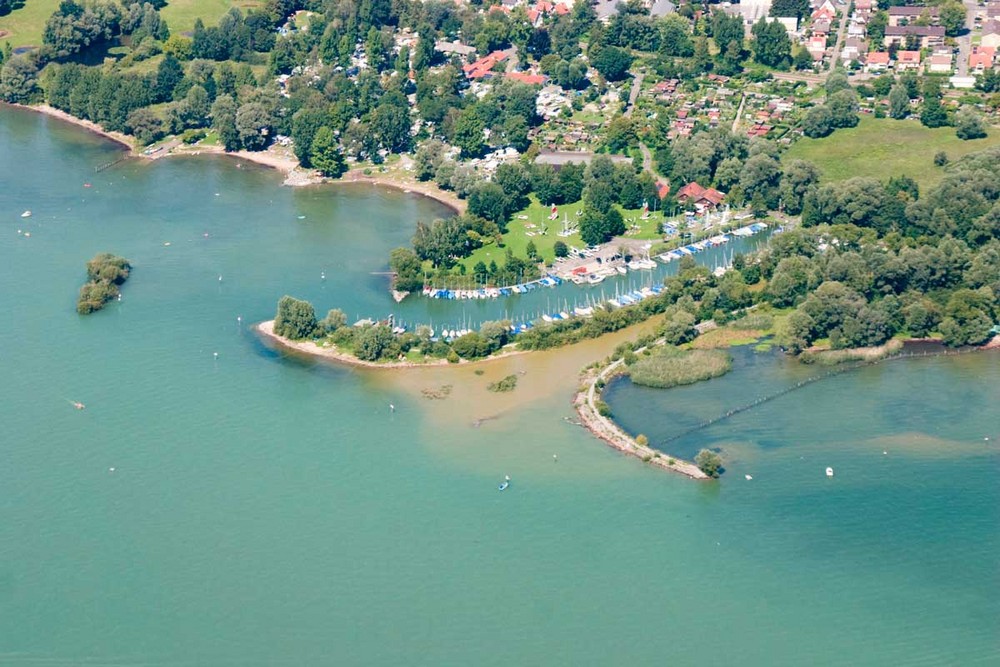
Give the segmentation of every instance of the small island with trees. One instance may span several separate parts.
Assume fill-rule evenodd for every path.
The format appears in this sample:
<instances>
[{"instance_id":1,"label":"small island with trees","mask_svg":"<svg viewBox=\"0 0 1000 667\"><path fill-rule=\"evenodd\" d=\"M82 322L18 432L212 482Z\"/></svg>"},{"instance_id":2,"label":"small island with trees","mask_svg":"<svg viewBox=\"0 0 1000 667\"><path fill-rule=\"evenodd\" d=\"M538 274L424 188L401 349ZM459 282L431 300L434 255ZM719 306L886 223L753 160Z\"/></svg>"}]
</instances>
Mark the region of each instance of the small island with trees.
<instances>
[{"instance_id":1,"label":"small island with trees","mask_svg":"<svg viewBox=\"0 0 1000 667\"><path fill-rule=\"evenodd\" d=\"M108 302L120 296L120 286L128 279L132 267L128 259L108 253L100 253L86 263L87 269L88 281L81 287L77 304L77 312L81 314L88 314L102 309Z\"/></svg>"}]
</instances>

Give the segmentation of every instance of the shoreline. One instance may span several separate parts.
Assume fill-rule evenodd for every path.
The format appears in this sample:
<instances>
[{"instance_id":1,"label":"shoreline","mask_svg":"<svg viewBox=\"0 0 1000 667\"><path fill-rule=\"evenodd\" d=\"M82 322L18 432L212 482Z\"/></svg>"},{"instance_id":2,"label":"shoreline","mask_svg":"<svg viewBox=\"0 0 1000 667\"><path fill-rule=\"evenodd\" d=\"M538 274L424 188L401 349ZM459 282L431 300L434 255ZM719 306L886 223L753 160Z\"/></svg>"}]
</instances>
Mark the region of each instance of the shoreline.
<instances>
[{"instance_id":1,"label":"shoreline","mask_svg":"<svg viewBox=\"0 0 1000 667\"><path fill-rule=\"evenodd\" d=\"M488 357L471 361L463 359L456 363L449 362L445 359L437 359L422 363L407 361L375 362L362 360L353 355L333 347L322 347L314 341L296 341L278 335L273 331L274 319L255 324L251 329L261 337L279 347L320 359L335 362L342 365L374 369L394 370L460 366L489 361L525 354L527 351L512 350Z\"/></svg>"},{"instance_id":2,"label":"shoreline","mask_svg":"<svg viewBox=\"0 0 1000 667\"><path fill-rule=\"evenodd\" d=\"M315 185L366 184L393 189L406 194L413 194L430 199L450 209L456 214L465 213L467 203L453 194L441 189L431 182L425 182L396 179L387 174L363 174L364 168L351 169L338 179L323 178L316 171L302 168L290 149L272 146L267 150L258 152L245 150L228 152L221 146L185 145L176 138L166 141L155 153L145 153L136 146L134 138L122 133L106 130L96 123L72 115L47 104L28 105L0 102L8 106L41 114L81 128L115 143L127 151L128 156L152 161L173 156L225 155L277 170L285 176L284 185L291 187L301 187Z\"/></svg>"},{"instance_id":3,"label":"shoreline","mask_svg":"<svg viewBox=\"0 0 1000 667\"><path fill-rule=\"evenodd\" d=\"M136 155L134 140L130 137L122 133L106 130L96 123L76 117L68 113L46 104L28 105L17 103L0 102L0 103L11 107L34 112L57 119L69 124L79 127L113 142L123 147L132 155Z\"/></svg>"},{"instance_id":4,"label":"shoreline","mask_svg":"<svg viewBox=\"0 0 1000 667\"><path fill-rule=\"evenodd\" d=\"M691 462L671 456L649 446L641 445L609 418L601 415L595 404L597 391L596 386L599 380L606 380L614 375L619 366L624 363L624 359L619 359L597 372L589 371L584 377L585 384L574 396L572 402L581 420L583 426L593 435L618 451L665 470L676 472L695 480L704 481L712 479Z\"/></svg>"}]
</instances>

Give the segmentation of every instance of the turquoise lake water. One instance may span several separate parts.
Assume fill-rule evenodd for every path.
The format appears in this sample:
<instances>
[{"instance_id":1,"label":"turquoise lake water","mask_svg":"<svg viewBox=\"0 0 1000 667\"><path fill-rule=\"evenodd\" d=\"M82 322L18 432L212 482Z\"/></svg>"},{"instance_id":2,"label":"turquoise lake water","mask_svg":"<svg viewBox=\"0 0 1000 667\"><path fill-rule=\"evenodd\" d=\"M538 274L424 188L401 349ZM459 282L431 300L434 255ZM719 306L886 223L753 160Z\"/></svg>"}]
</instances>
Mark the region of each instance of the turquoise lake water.
<instances>
[{"instance_id":1,"label":"turquoise lake water","mask_svg":"<svg viewBox=\"0 0 1000 667\"><path fill-rule=\"evenodd\" d=\"M728 472L719 483L697 484L621 456L562 418L573 416L568 393L554 394L475 429L458 406L450 419L429 418L426 400L362 371L286 359L259 343L247 325L272 316L277 299L285 292L364 317L394 310L411 319L471 318L470 304L410 300L395 310L381 275L389 249L407 243L416 222L445 213L430 200L364 187L282 188L277 173L222 158L173 158L150 164L133 160L96 175L93 168L116 158L114 145L36 114L0 108L0 434L0 665L490 665L1000 665L1000 353L892 362L818 382L674 444L681 455L709 445L725 450ZM701 385L660 392L616 384L608 398L625 427L657 439L812 373L780 357L748 357L736 372ZM121 302L87 318L73 311L86 260L101 250L126 255L136 265ZM496 491L505 473L514 479L508 492ZM480 315L491 318L505 307L497 302Z\"/></svg>"}]
</instances>

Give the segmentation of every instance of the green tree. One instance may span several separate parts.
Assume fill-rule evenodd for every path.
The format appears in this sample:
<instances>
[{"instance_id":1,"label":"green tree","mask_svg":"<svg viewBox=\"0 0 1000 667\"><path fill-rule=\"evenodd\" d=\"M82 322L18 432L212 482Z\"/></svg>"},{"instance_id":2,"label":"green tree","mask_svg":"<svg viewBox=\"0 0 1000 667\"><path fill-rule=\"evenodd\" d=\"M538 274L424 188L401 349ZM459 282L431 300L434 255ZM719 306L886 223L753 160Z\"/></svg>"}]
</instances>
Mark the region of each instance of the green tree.
<instances>
[{"instance_id":1,"label":"green tree","mask_svg":"<svg viewBox=\"0 0 1000 667\"><path fill-rule=\"evenodd\" d=\"M312 141L310 153L313 166L325 176L335 178L341 176L347 169L345 160L334 132L329 127L323 126L316 133Z\"/></svg>"},{"instance_id":2,"label":"green tree","mask_svg":"<svg viewBox=\"0 0 1000 667\"><path fill-rule=\"evenodd\" d=\"M762 65L779 69L788 69L791 63L791 42L783 25L776 21L770 22L763 15L752 28L753 39L752 46L755 60Z\"/></svg>"},{"instance_id":3,"label":"green tree","mask_svg":"<svg viewBox=\"0 0 1000 667\"><path fill-rule=\"evenodd\" d=\"M293 340L297 340L311 337L316 333L317 327L314 308L308 301L299 300L287 295L279 299L277 311L273 326L274 334Z\"/></svg>"},{"instance_id":4,"label":"green tree","mask_svg":"<svg viewBox=\"0 0 1000 667\"><path fill-rule=\"evenodd\" d=\"M701 471L710 477L714 478L718 478L723 470L721 457L716 453L708 449L701 449L695 458L695 463Z\"/></svg>"},{"instance_id":5,"label":"green tree","mask_svg":"<svg viewBox=\"0 0 1000 667\"><path fill-rule=\"evenodd\" d=\"M985 138L987 135L986 128L981 116L974 109L967 107L963 107L956 115L956 134L959 139L966 140Z\"/></svg>"},{"instance_id":6,"label":"green tree","mask_svg":"<svg viewBox=\"0 0 1000 667\"><path fill-rule=\"evenodd\" d=\"M24 55L15 55L6 59L0 71L0 100L8 102L25 104L33 102L39 95L38 81L37 77L38 69L33 59Z\"/></svg>"},{"instance_id":7,"label":"green tree","mask_svg":"<svg viewBox=\"0 0 1000 667\"><path fill-rule=\"evenodd\" d=\"M236 126L237 107L233 98L228 95L220 95L213 104L211 113L212 117L212 126L216 131L222 144L226 151L235 151L241 147L239 133Z\"/></svg>"},{"instance_id":8,"label":"green tree","mask_svg":"<svg viewBox=\"0 0 1000 667\"><path fill-rule=\"evenodd\" d=\"M346 326L347 318L345 312L339 309L330 309L325 318L319 322L319 325L328 335L343 327Z\"/></svg>"},{"instance_id":9,"label":"green tree","mask_svg":"<svg viewBox=\"0 0 1000 667\"><path fill-rule=\"evenodd\" d=\"M355 356L364 361L377 361L383 358L391 358L397 355L400 351L394 335L388 325L378 324L363 328L355 343Z\"/></svg>"},{"instance_id":10,"label":"green tree","mask_svg":"<svg viewBox=\"0 0 1000 667\"><path fill-rule=\"evenodd\" d=\"M939 6L939 20L941 25L945 27L946 35L953 37L958 36L965 27L966 17L966 8L962 3L954 0L949 0Z\"/></svg>"},{"instance_id":11,"label":"green tree","mask_svg":"<svg viewBox=\"0 0 1000 667\"><path fill-rule=\"evenodd\" d=\"M689 22L677 14L668 14L660 24L660 53L667 56L678 57L691 57L694 53L694 46L691 36L691 31Z\"/></svg>"},{"instance_id":12,"label":"green tree","mask_svg":"<svg viewBox=\"0 0 1000 667\"><path fill-rule=\"evenodd\" d=\"M809 0L774 0L771 5L770 14L773 17L796 17L801 19L810 13L810 7Z\"/></svg>"},{"instance_id":13,"label":"green tree","mask_svg":"<svg viewBox=\"0 0 1000 667\"><path fill-rule=\"evenodd\" d=\"M889 94L889 114L891 118L899 120L907 117L910 112L910 99L904 86L898 83L893 85Z\"/></svg>"},{"instance_id":14,"label":"green tree","mask_svg":"<svg viewBox=\"0 0 1000 667\"><path fill-rule=\"evenodd\" d=\"M828 97L826 105L830 111L830 120L832 127L839 128L856 127L860 120L858 113L859 106L856 93L853 90L847 89L839 91Z\"/></svg>"},{"instance_id":15,"label":"green tree","mask_svg":"<svg viewBox=\"0 0 1000 667\"><path fill-rule=\"evenodd\" d=\"M468 210L469 214L480 217L493 222L502 230L506 227L508 212L507 205L508 201L506 194L501 186L492 182L485 182L474 187L468 198Z\"/></svg>"},{"instance_id":16,"label":"green tree","mask_svg":"<svg viewBox=\"0 0 1000 667\"><path fill-rule=\"evenodd\" d=\"M568 256L568 246L562 240L557 240L553 246L553 250L556 257L564 257Z\"/></svg>"},{"instance_id":17,"label":"green tree","mask_svg":"<svg viewBox=\"0 0 1000 667\"><path fill-rule=\"evenodd\" d=\"M411 292L421 289L423 285L423 274L421 262L414 251L408 248L397 248L390 252L390 268L395 274L394 288L399 291Z\"/></svg>"},{"instance_id":18,"label":"green tree","mask_svg":"<svg viewBox=\"0 0 1000 667\"><path fill-rule=\"evenodd\" d=\"M941 97L940 86L934 79L927 79L924 85L924 99L921 108L920 120L923 125L930 128L941 127L948 124L947 114L941 103Z\"/></svg>"},{"instance_id":19,"label":"green tree","mask_svg":"<svg viewBox=\"0 0 1000 667\"><path fill-rule=\"evenodd\" d=\"M833 131L832 115L828 105L821 105L812 108L807 112L802 122L802 130L805 136L812 138L819 138L827 136Z\"/></svg>"},{"instance_id":20,"label":"green tree","mask_svg":"<svg viewBox=\"0 0 1000 667\"><path fill-rule=\"evenodd\" d=\"M619 81L625 78L632 63L632 56L629 51L615 46L607 46L600 49L591 59L591 63L604 78L609 81Z\"/></svg>"},{"instance_id":21,"label":"green tree","mask_svg":"<svg viewBox=\"0 0 1000 667\"><path fill-rule=\"evenodd\" d=\"M478 157L485 152L486 146L484 135L485 125L474 105L464 109L454 122L452 129L452 142L461 149L462 156L468 158Z\"/></svg>"},{"instance_id":22,"label":"green tree","mask_svg":"<svg viewBox=\"0 0 1000 667\"><path fill-rule=\"evenodd\" d=\"M245 149L253 151L263 150L270 143L271 125L270 115L264 105L258 102L251 102L240 106L236 114L235 123L240 142Z\"/></svg>"},{"instance_id":23,"label":"green tree","mask_svg":"<svg viewBox=\"0 0 1000 667\"><path fill-rule=\"evenodd\" d=\"M134 136L143 144L149 144L157 140L163 136L163 123L159 117L148 108L143 107L135 110L130 113L126 122L126 126L129 132Z\"/></svg>"},{"instance_id":24,"label":"green tree","mask_svg":"<svg viewBox=\"0 0 1000 667\"><path fill-rule=\"evenodd\" d=\"M155 92L157 101L164 102L173 99L174 91L185 75L182 65L171 53L167 53L158 66L155 81Z\"/></svg>"}]
</instances>

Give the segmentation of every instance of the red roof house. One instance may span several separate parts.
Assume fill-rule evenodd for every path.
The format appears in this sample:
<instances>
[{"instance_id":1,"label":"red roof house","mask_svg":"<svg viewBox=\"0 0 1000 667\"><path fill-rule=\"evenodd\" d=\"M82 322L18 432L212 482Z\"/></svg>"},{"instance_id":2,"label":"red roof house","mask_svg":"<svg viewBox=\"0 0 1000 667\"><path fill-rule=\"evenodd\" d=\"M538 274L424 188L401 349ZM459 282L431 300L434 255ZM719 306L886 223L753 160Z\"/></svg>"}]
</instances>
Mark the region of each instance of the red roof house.
<instances>
[{"instance_id":1,"label":"red roof house","mask_svg":"<svg viewBox=\"0 0 1000 667\"><path fill-rule=\"evenodd\" d=\"M692 201L696 206L704 208L713 208L721 204L726 194L712 188L704 188L696 182L691 182L682 187L677 193L677 199L682 202Z\"/></svg>"}]
</instances>

